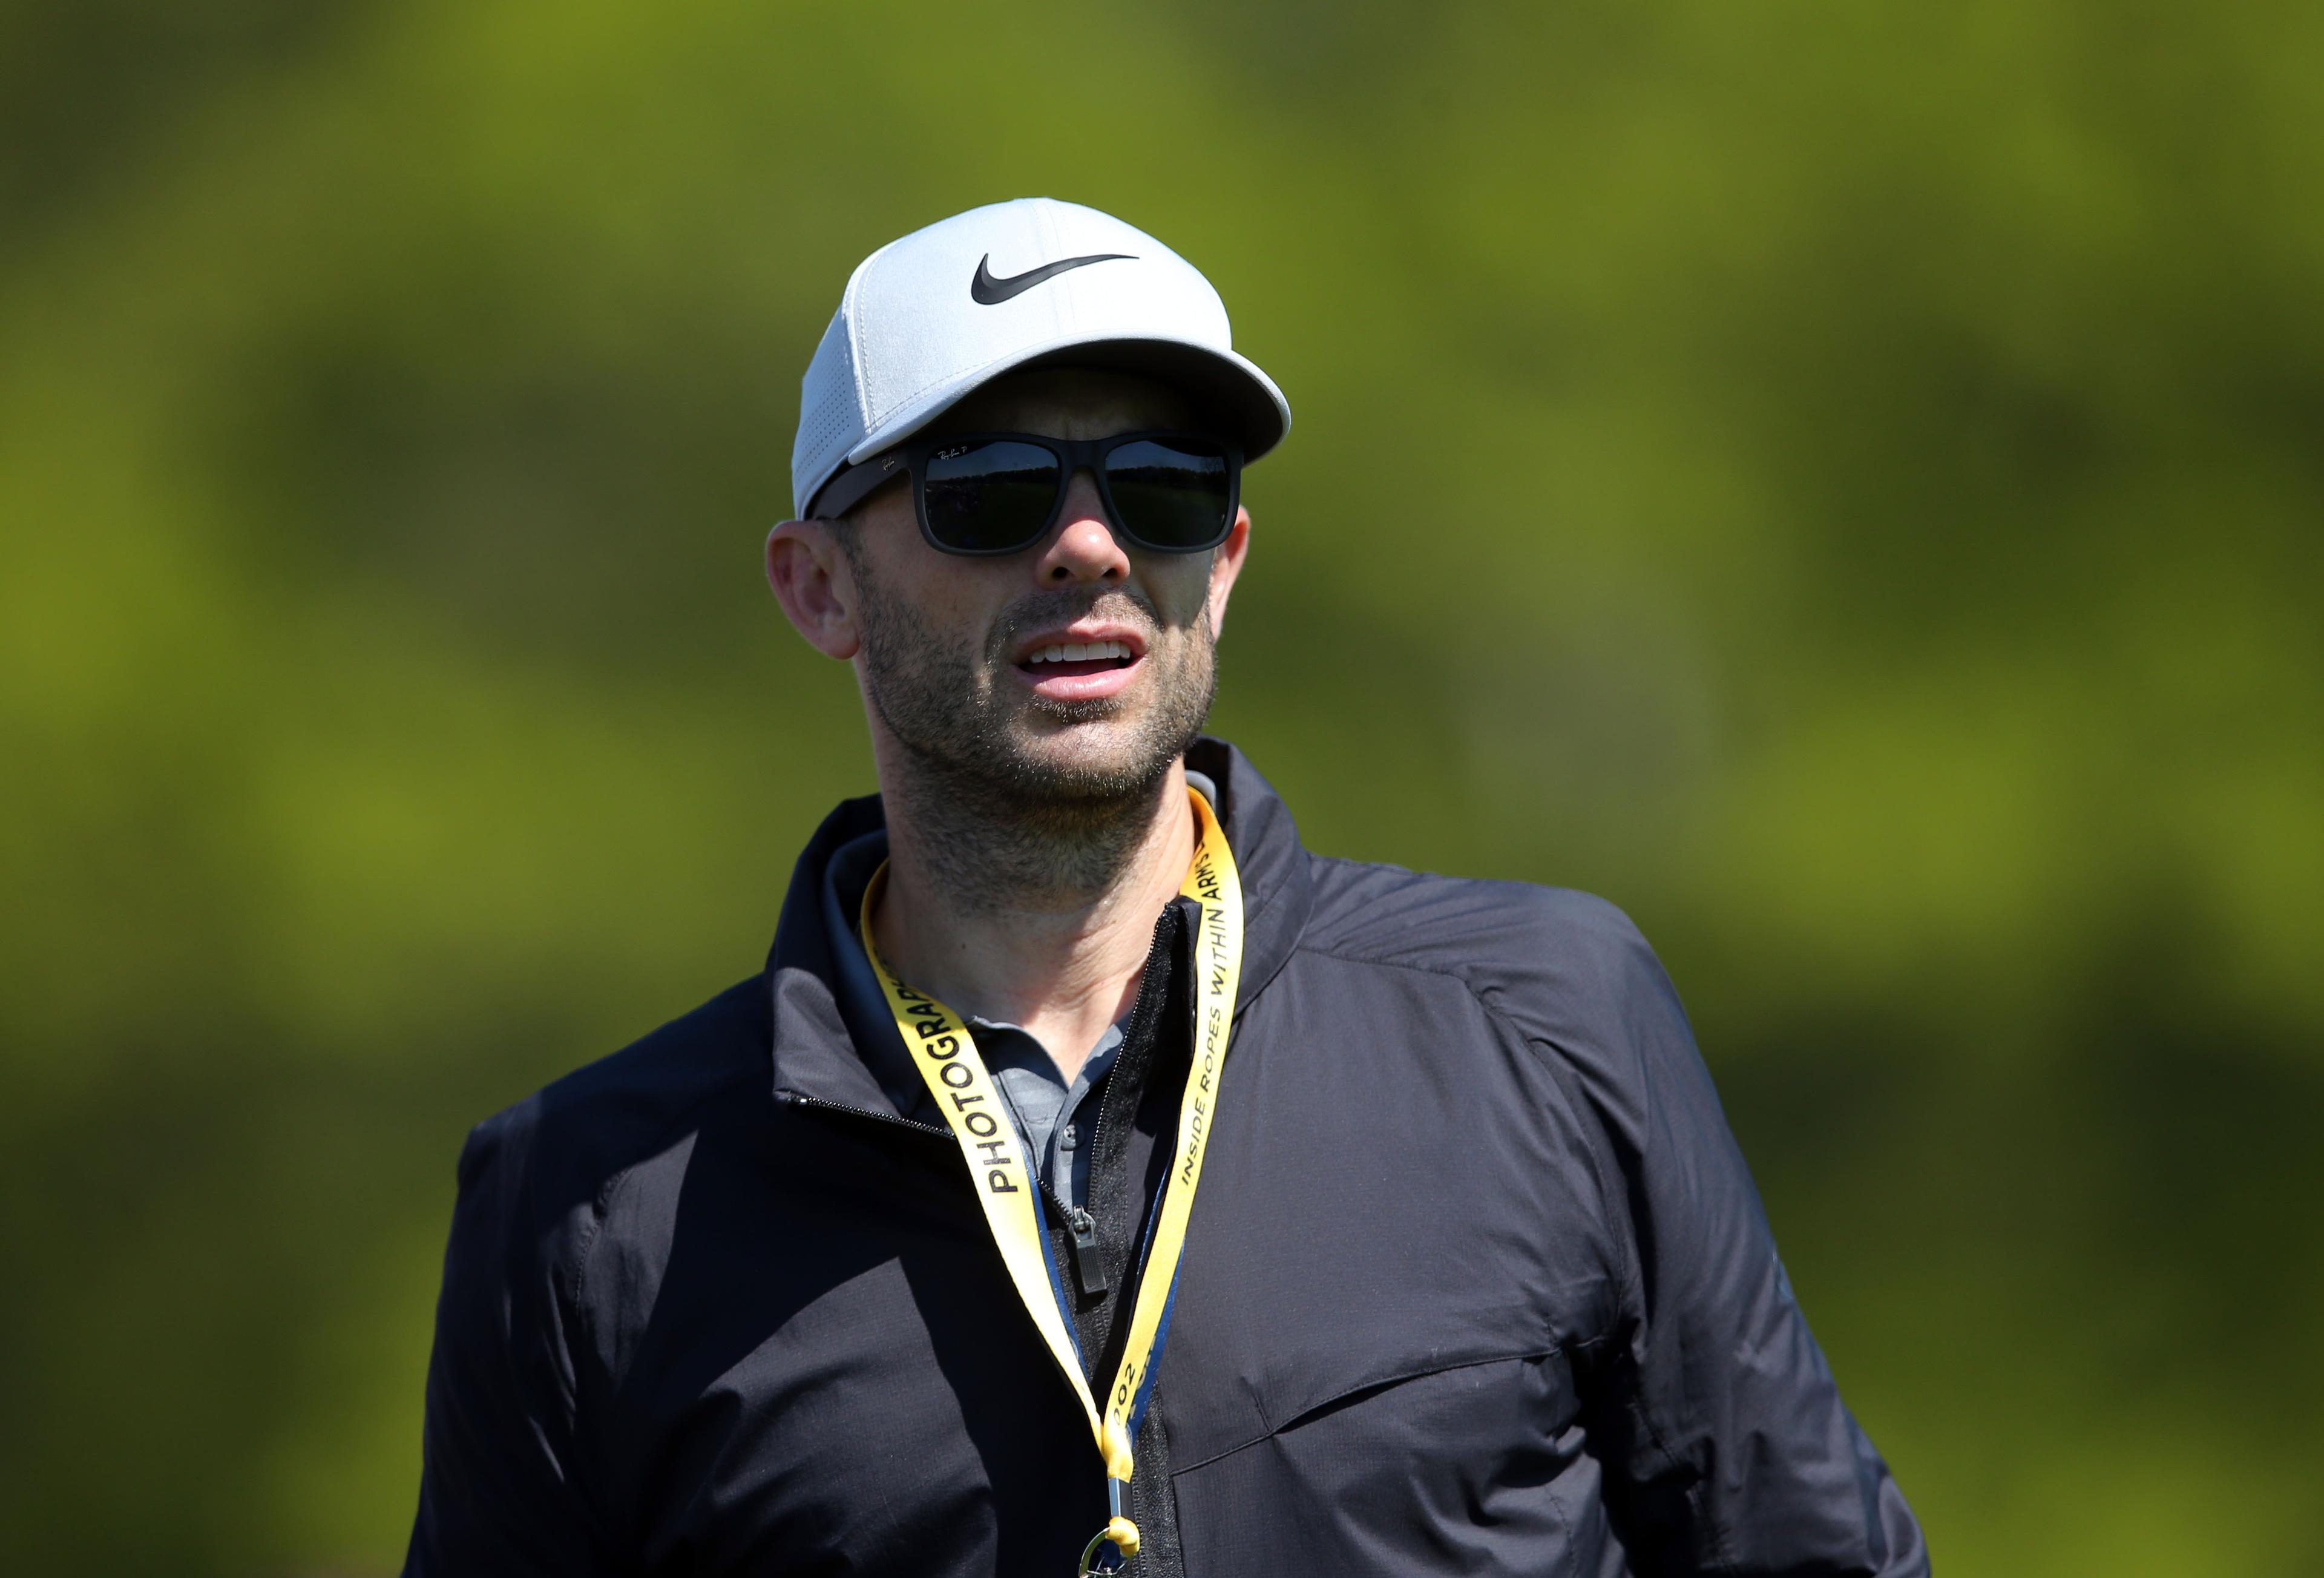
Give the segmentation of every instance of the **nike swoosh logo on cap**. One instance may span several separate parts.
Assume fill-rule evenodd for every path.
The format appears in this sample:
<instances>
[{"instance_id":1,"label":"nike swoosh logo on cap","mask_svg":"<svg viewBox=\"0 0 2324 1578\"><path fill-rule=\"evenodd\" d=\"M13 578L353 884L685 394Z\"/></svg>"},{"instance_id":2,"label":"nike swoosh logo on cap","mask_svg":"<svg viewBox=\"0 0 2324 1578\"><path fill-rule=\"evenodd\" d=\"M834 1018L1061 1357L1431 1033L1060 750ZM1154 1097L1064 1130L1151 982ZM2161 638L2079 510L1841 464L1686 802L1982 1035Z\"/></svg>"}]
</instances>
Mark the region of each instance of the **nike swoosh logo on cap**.
<instances>
[{"instance_id":1,"label":"nike swoosh logo on cap","mask_svg":"<svg viewBox=\"0 0 2324 1578\"><path fill-rule=\"evenodd\" d=\"M1063 272L1104 261L1134 260L1135 254L1094 254L1060 260L1008 278L995 278L989 271L989 254L981 259L970 286L971 299L982 305L998 305Z\"/></svg>"}]
</instances>

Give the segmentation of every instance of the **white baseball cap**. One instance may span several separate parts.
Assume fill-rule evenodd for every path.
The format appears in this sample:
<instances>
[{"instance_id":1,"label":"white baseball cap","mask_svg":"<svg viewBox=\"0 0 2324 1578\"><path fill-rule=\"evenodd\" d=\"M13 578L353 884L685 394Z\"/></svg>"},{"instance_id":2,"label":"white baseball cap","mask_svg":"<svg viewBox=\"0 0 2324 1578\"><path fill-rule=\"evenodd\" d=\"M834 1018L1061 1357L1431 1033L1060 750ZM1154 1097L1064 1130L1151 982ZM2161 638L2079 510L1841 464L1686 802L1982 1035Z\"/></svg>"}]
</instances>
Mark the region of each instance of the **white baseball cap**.
<instances>
[{"instance_id":1,"label":"white baseball cap","mask_svg":"<svg viewBox=\"0 0 2324 1578\"><path fill-rule=\"evenodd\" d=\"M801 411L792 460L794 508L805 517L818 490L844 467L870 458L923 428L972 391L1002 374L1038 365L1117 367L1153 374L1191 393L1251 459L1277 444L1291 424L1288 402L1266 374L1231 348L1229 319L1218 293L1195 268L1146 234L1097 209L1047 198L1026 198L971 209L890 242L858 264L802 382Z\"/></svg>"}]
</instances>

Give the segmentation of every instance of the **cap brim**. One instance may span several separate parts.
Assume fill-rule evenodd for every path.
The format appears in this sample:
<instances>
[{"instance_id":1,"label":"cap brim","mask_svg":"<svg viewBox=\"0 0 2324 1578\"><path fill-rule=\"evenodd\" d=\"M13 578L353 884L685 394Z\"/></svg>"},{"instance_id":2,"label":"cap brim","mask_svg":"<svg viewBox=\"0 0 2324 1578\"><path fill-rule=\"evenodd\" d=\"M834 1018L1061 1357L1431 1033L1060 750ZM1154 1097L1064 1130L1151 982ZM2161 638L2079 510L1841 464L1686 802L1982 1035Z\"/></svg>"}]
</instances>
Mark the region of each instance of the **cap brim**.
<instances>
[{"instance_id":1,"label":"cap brim","mask_svg":"<svg viewBox=\"0 0 2324 1578\"><path fill-rule=\"evenodd\" d=\"M1033 346L929 391L849 449L846 464L858 464L920 430L973 392L1004 374L1038 367L1066 366L1118 369L1151 376L1188 394L1205 420L1214 422L1242 448L1247 462L1272 450L1288 431L1291 419L1287 401L1270 378L1245 356L1207 344L1155 337L1067 339Z\"/></svg>"}]
</instances>

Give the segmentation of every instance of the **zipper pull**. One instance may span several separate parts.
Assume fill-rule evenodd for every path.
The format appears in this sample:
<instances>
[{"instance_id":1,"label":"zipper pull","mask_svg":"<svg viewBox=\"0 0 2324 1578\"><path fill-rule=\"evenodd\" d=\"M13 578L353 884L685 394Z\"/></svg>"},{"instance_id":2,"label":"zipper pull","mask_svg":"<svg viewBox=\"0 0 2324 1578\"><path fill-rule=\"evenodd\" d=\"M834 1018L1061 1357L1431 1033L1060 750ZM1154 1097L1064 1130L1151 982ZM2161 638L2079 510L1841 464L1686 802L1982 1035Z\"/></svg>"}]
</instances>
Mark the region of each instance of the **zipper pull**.
<instances>
[{"instance_id":1,"label":"zipper pull","mask_svg":"<svg viewBox=\"0 0 2324 1578\"><path fill-rule=\"evenodd\" d=\"M1109 1285L1100 1255L1094 1217L1085 1209L1074 1206L1067 1216L1066 1224L1073 1236L1074 1267L1081 1291L1087 1296L1102 1296L1108 1292Z\"/></svg>"}]
</instances>

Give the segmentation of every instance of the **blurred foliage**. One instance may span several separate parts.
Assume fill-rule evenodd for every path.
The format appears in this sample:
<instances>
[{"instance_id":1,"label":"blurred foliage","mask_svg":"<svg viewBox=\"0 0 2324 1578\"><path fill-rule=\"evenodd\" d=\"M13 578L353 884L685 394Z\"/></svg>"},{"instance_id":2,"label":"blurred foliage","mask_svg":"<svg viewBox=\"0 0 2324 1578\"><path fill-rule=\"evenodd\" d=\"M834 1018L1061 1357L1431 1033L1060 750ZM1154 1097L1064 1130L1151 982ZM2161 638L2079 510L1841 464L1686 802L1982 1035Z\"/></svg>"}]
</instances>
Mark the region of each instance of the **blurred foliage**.
<instances>
[{"instance_id":1,"label":"blurred foliage","mask_svg":"<svg viewBox=\"0 0 2324 1578\"><path fill-rule=\"evenodd\" d=\"M2324 1571L2310 1495L2324 1464L2324 10L2289 3L1387 3L654 5L0 1L0 1569L32 1574L390 1572L411 1511L421 1374L456 1149L468 1122L757 968L797 847L828 803L871 782L853 690L783 628L757 577L759 538L783 512L798 376L855 259L894 235L974 203L1042 191L1119 211L1209 271L1299 423L1250 481L1257 550L1229 629L1218 722L1280 785L1321 850L1594 888L1637 915L1681 982L1834 1366L1956 1573L2205 1574Z\"/></svg>"}]
</instances>

